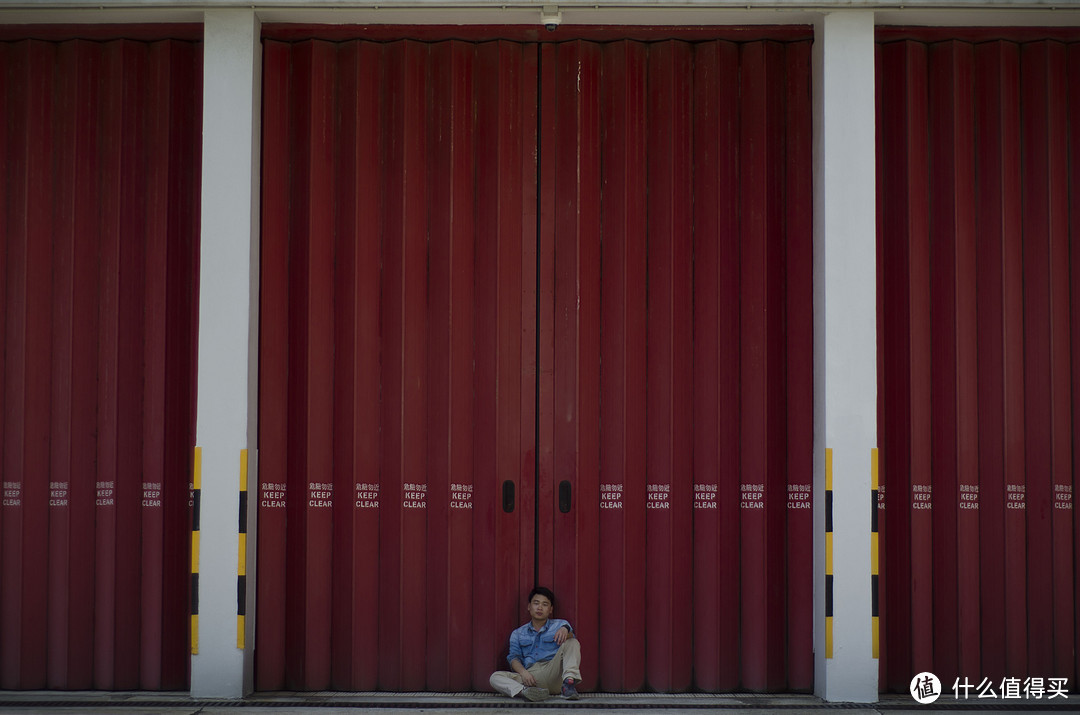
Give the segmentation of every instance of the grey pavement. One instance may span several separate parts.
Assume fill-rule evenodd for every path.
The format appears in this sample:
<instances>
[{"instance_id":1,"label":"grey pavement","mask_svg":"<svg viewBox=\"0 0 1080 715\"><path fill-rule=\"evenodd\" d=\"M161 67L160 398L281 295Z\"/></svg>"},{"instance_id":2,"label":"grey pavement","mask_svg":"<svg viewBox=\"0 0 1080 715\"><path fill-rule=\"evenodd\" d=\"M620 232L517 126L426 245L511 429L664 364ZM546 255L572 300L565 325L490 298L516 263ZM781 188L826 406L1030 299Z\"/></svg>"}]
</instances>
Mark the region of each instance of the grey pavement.
<instances>
[{"instance_id":1,"label":"grey pavement","mask_svg":"<svg viewBox=\"0 0 1080 715\"><path fill-rule=\"evenodd\" d=\"M930 706L920 706L907 695L886 695L877 703L831 703L810 695L746 694L631 694L583 693L579 701L567 701L557 696L541 703L530 703L487 693L440 694L436 693L257 693L241 700L197 699L186 693L112 692L0 691L0 713L75 713L123 715L162 714L182 715L325 714L353 714L361 709L373 715L405 715L412 712L428 715L523 715L522 711L534 709L557 715L583 714L594 715L627 715L636 710L647 710L656 715L687 715L707 711L748 715L826 715L827 711L842 711L851 715L889 715L903 712L937 715L976 710L1006 711L1015 713L1080 712L1080 695L1050 700L954 699L945 696Z\"/></svg>"}]
</instances>

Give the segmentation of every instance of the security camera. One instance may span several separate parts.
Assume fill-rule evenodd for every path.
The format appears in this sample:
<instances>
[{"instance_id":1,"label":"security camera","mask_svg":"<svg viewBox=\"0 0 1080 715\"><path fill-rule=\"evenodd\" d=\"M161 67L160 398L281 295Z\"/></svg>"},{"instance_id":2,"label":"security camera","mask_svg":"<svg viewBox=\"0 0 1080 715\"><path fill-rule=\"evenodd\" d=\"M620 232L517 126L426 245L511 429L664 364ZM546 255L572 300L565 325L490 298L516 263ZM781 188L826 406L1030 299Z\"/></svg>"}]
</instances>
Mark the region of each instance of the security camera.
<instances>
[{"instance_id":1,"label":"security camera","mask_svg":"<svg viewBox=\"0 0 1080 715\"><path fill-rule=\"evenodd\" d=\"M557 6L552 5L548 6L544 6L541 11L541 22L548 31L553 31L560 25L562 18L562 13Z\"/></svg>"}]
</instances>

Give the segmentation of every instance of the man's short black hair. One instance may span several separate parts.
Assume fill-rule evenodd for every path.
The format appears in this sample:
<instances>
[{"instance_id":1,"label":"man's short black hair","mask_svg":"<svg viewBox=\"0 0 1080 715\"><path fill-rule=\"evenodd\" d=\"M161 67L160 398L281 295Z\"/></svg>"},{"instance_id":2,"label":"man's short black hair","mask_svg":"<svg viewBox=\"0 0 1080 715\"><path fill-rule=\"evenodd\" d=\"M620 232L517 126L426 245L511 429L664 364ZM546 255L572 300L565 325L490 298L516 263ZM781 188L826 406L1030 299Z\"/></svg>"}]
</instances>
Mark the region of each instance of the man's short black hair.
<instances>
[{"instance_id":1,"label":"man's short black hair","mask_svg":"<svg viewBox=\"0 0 1080 715\"><path fill-rule=\"evenodd\" d=\"M541 595L547 598L550 602L553 609L556 604L556 599L554 593L549 588L542 586L537 586L533 588L528 597L527 602L531 602L536 595Z\"/></svg>"}]
</instances>

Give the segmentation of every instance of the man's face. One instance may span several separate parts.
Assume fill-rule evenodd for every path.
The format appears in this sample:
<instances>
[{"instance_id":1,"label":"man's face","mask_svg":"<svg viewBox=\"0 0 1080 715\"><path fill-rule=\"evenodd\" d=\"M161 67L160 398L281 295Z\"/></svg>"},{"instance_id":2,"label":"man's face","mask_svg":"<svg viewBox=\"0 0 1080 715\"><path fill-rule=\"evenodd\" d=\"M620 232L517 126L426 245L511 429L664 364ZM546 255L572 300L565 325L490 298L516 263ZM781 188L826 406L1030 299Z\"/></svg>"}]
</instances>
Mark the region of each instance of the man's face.
<instances>
[{"instance_id":1,"label":"man's face","mask_svg":"<svg viewBox=\"0 0 1080 715\"><path fill-rule=\"evenodd\" d=\"M550 618L553 608L549 599L541 594L535 594L530 602L528 608L530 616L533 620L540 621L545 621Z\"/></svg>"}]
</instances>

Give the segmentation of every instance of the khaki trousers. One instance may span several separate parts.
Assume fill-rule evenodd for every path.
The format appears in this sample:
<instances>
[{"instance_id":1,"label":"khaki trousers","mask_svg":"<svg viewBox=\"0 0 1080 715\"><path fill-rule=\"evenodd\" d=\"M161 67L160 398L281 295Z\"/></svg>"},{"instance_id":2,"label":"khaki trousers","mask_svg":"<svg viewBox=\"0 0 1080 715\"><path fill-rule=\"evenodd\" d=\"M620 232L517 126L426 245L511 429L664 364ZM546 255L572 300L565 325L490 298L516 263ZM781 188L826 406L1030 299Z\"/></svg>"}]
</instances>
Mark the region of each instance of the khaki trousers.
<instances>
[{"instance_id":1,"label":"khaki trousers","mask_svg":"<svg viewBox=\"0 0 1080 715\"><path fill-rule=\"evenodd\" d=\"M565 641L551 660L534 663L527 671L537 680L537 686L545 688L553 695L560 694L563 680L571 676L576 681L580 680L580 646L576 637ZM497 671L491 675L489 683L496 691L512 697L517 696L524 688L519 674L512 671Z\"/></svg>"}]
</instances>

